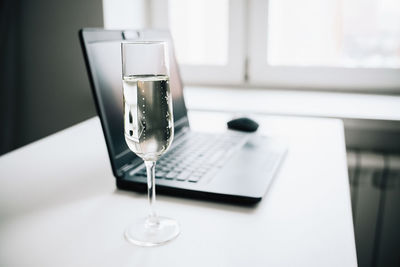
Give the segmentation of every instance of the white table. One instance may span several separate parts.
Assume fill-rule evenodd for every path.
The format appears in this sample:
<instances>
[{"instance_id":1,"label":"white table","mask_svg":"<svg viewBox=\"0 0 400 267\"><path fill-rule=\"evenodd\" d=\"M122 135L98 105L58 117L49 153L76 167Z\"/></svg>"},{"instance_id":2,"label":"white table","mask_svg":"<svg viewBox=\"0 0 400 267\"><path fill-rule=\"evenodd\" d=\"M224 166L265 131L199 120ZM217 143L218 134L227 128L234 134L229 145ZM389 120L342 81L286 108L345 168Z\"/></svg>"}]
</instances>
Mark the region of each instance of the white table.
<instances>
[{"instance_id":1,"label":"white table","mask_svg":"<svg viewBox=\"0 0 400 267\"><path fill-rule=\"evenodd\" d=\"M157 213L175 218L181 223L181 235L175 240L163 246L148 248L133 246L124 240L123 231L128 224L136 218L147 215L147 203L145 195L117 190L115 185L98 117L94 118L0 157L0 266L308 266L357 266L351 209L342 121L337 120L263 116L256 118L261 125L259 133L280 136L289 143L289 152L281 169L264 199L256 207L240 207L232 205L164 196L158 196ZM192 127L199 129L224 130L228 114L191 113Z\"/></svg>"}]
</instances>

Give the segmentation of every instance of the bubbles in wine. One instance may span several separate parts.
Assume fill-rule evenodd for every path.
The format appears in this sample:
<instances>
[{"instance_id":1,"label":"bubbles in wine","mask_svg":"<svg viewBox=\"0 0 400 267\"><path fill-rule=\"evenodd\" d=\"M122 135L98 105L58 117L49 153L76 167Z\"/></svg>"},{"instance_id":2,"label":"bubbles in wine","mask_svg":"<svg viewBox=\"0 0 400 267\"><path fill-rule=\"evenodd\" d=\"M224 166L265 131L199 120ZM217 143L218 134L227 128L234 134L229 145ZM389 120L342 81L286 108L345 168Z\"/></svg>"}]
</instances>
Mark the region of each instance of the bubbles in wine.
<instances>
[{"instance_id":1,"label":"bubbles in wine","mask_svg":"<svg viewBox=\"0 0 400 267\"><path fill-rule=\"evenodd\" d=\"M172 142L173 136L173 124L172 101L170 93L168 76L158 76L145 75L141 76L134 76L124 77L123 81L124 99L124 119L125 139L130 149L145 160L157 160L169 147Z\"/></svg>"}]
</instances>

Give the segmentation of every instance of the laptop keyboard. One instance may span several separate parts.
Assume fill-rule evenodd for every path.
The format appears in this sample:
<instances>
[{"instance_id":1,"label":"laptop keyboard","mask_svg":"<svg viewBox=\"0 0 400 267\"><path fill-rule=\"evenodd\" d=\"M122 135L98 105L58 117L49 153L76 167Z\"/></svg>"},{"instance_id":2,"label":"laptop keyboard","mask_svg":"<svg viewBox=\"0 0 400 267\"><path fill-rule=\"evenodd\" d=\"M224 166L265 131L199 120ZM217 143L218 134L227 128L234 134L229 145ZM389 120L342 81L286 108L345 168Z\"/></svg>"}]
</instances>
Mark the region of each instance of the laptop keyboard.
<instances>
[{"instance_id":1,"label":"laptop keyboard","mask_svg":"<svg viewBox=\"0 0 400 267\"><path fill-rule=\"evenodd\" d=\"M247 140L248 134L232 132L221 134L215 134L193 132L189 132L183 141L172 147L170 152L163 156L157 161L156 170L156 179L176 180L176 181L196 183L203 179L212 177L224 164L229 158L235 150L239 149ZM141 176L146 176L146 171L144 167L134 175Z\"/></svg>"}]
</instances>

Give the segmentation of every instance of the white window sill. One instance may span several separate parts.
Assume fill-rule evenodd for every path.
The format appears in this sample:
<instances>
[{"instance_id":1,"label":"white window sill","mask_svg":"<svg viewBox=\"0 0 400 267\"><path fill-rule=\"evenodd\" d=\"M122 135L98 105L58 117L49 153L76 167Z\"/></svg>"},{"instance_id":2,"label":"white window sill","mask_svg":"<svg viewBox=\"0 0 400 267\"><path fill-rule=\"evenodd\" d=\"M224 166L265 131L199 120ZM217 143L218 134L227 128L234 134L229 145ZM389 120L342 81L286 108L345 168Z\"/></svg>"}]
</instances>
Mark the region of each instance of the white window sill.
<instances>
[{"instance_id":1,"label":"white window sill","mask_svg":"<svg viewBox=\"0 0 400 267\"><path fill-rule=\"evenodd\" d=\"M185 86L185 97L188 108L198 110L210 110L252 113L279 114L287 115L328 117L358 119L387 120L400 121L400 96L347 93L304 91L274 90L252 89L244 89L217 87L211 87Z\"/></svg>"},{"instance_id":2,"label":"white window sill","mask_svg":"<svg viewBox=\"0 0 400 267\"><path fill-rule=\"evenodd\" d=\"M185 86L185 98L188 109L197 110L228 111L240 115L251 116L251 114L265 114L338 118L343 119L346 131L346 141L347 147L400 152L400 96L369 94L304 91L249 89L242 89L223 87L211 87Z\"/></svg>"}]
</instances>

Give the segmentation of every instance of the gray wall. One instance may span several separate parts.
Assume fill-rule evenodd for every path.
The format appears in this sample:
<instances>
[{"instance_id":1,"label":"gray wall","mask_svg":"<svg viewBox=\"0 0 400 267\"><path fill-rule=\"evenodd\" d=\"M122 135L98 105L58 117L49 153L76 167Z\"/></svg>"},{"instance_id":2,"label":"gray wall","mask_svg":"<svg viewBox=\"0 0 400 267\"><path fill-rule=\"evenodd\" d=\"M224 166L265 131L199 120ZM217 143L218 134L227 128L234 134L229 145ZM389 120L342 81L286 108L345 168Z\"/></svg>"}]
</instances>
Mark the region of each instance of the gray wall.
<instances>
[{"instance_id":1,"label":"gray wall","mask_svg":"<svg viewBox=\"0 0 400 267\"><path fill-rule=\"evenodd\" d=\"M8 122L8 128L12 128L12 148L16 148L41 138L91 117L95 115L95 111L78 36L78 30L83 27L103 27L103 19L102 0L87 0L83 1L73 0L63 0L59 1L49 0L20 0L17 9L17 48L18 54L15 59L17 66L15 107L17 108L14 117L15 126ZM13 111L8 109L9 115ZM4 91L8 88L0 88ZM7 96L11 93L9 89Z\"/></svg>"}]
</instances>

